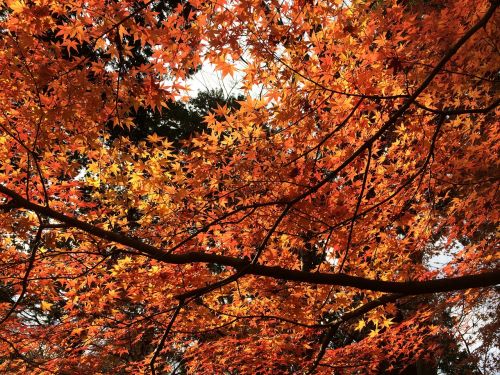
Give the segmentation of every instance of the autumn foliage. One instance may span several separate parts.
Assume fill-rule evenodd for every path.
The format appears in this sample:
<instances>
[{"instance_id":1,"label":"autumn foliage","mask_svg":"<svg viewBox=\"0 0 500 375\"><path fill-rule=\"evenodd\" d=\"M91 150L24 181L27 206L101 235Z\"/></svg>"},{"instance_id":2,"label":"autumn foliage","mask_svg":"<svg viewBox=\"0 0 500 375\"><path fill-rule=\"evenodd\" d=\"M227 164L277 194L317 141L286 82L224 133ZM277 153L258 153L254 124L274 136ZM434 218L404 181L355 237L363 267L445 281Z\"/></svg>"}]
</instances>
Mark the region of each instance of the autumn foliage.
<instances>
[{"instance_id":1,"label":"autumn foliage","mask_svg":"<svg viewBox=\"0 0 500 375\"><path fill-rule=\"evenodd\" d=\"M12 374L169 374L300 374L399 373L419 362L436 367L445 348L443 337L458 338L480 307L488 306L489 316L483 316L469 360L478 365L498 339L498 297L494 286L500 282L497 230L498 220L499 133L498 113L500 17L497 0L313 1L239 0L140 1L124 0L9 0L0 2L0 372ZM139 127L138 110L159 112L171 103L188 99L187 78L210 62L222 76L237 76L244 98L235 106L221 105L204 118L203 128L180 145L155 133L140 141L109 130Z\"/></svg>"}]
</instances>

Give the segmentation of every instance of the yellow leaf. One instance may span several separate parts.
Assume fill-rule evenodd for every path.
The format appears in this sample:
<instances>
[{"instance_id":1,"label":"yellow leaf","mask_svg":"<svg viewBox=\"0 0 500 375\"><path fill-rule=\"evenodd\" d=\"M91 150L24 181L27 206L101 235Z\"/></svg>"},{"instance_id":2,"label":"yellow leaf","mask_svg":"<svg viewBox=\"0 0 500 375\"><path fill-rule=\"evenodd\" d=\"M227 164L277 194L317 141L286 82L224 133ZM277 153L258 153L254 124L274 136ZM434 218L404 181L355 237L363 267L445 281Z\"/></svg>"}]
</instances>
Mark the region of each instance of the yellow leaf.
<instances>
[{"instance_id":1,"label":"yellow leaf","mask_svg":"<svg viewBox=\"0 0 500 375\"><path fill-rule=\"evenodd\" d=\"M110 173L114 175L118 175L119 171L120 173L120 168L117 164L113 164L111 165L110 165L108 169L109 169Z\"/></svg>"},{"instance_id":2,"label":"yellow leaf","mask_svg":"<svg viewBox=\"0 0 500 375\"><path fill-rule=\"evenodd\" d=\"M41 303L41 307L42 311L50 311L52 306L53 306L53 304L45 301L42 301Z\"/></svg>"},{"instance_id":3,"label":"yellow leaf","mask_svg":"<svg viewBox=\"0 0 500 375\"><path fill-rule=\"evenodd\" d=\"M388 328L392 325L396 323L392 322L392 318L388 319L383 320L383 321L381 325L383 327Z\"/></svg>"},{"instance_id":4,"label":"yellow leaf","mask_svg":"<svg viewBox=\"0 0 500 375\"><path fill-rule=\"evenodd\" d=\"M24 1L15 1L10 4L10 7L15 15L15 13L20 13L24 10L25 6L25 5Z\"/></svg>"},{"instance_id":5,"label":"yellow leaf","mask_svg":"<svg viewBox=\"0 0 500 375\"><path fill-rule=\"evenodd\" d=\"M109 298L114 299L115 299L119 298L119 292L117 290L113 289L111 290L110 290L108 294Z\"/></svg>"},{"instance_id":6,"label":"yellow leaf","mask_svg":"<svg viewBox=\"0 0 500 375\"><path fill-rule=\"evenodd\" d=\"M377 336L380 330L380 329L377 328L377 329L370 331L369 336L371 338Z\"/></svg>"},{"instance_id":7,"label":"yellow leaf","mask_svg":"<svg viewBox=\"0 0 500 375\"><path fill-rule=\"evenodd\" d=\"M84 330L84 328L74 328L71 333L71 336L79 336Z\"/></svg>"},{"instance_id":8,"label":"yellow leaf","mask_svg":"<svg viewBox=\"0 0 500 375\"><path fill-rule=\"evenodd\" d=\"M148 135L147 138L147 140L151 142L151 143L155 143L163 141L162 140L161 136L160 138L156 133L151 134L153 135Z\"/></svg>"},{"instance_id":9,"label":"yellow leaf","mask_svg":"<svg viewBox=\"0 0 500 375\"><path fill-rule=\"evenodd\" d=\"M358 323L355 329L355 330L360 331L366 326L366 324L364 320L362 318Z\"/></svg>"}]
</instances>

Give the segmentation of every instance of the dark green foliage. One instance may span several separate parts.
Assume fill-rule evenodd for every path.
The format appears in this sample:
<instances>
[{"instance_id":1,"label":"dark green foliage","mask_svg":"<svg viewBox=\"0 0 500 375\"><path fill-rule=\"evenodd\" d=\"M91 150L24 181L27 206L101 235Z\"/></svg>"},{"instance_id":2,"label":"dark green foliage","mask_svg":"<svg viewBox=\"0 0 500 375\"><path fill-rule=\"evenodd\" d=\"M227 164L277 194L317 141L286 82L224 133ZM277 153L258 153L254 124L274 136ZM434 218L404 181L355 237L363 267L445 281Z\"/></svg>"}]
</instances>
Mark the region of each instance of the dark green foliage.
<instances>
[{"instance_id":1,"label":"dark green foliage","mask_svg":"<svg viewBox=\"0 0 500 375\"><path fill-rule=\"evenodd\" d=\"M182 140L187 139L194 134L201 132L206 129L206 125L203 119L210 111L215 109L219 106L227 106L236 110L239 106L236 100L243 100L241 96L237 98L233 97L226 99L223 94L222 90L209 90L211 91L201 92L187 103L180 102L180 101L168 103L168 107L162 111L153 111L147 108L139 108L137 112L132 113L134 120L135 126L130 129L108 126L113 138L120 136L124 136L129 138L134 142L145 140L147 136L155 133L160 136L168 138L178 149Z\"/></svg>"}]
</instances>

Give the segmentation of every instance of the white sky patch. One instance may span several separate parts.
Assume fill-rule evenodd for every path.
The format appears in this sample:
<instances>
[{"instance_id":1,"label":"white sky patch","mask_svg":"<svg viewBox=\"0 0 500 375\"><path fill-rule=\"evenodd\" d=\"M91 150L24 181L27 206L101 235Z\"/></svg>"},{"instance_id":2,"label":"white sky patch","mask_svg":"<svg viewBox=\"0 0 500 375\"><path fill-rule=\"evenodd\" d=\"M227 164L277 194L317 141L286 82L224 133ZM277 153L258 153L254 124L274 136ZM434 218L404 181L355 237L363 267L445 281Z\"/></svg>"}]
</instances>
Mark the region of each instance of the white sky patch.
<instances>
[{"instance_id":1,"label":"white sky patch","mask_svg":"<svg viewBox=\"0 0 500 375\"><path fill-rule=\"evenodd\" d=\"M199 71L186 80L186 83L189 88L188 93L189 97L195 97L200 92L211 90L221 89L226 97L235 96L242 93L241 84L244 76L240 69L235 70L233 76L229 75L224 76L223 78L222 73L218 72L213 64L205 62Z\"/></svg>"},{"instance_id":2,"label":"white sky patch","mask_svg":"<svg viewBox=\"0 0 500 375\"><path fill-rule=\"evenodd\" d=\"M328 247L326 251L326 254L325 261L329 264L335 268L338 264L339 263L339 259L340 258L336 257L336 251L334 247Z\"/></svg>"},{"instance_id":3,"label":"white sky patch","mask_svg":"<svg viewBox=\"0 0 500 375\"><path fill-rule=\"evenodd\" d=\"M232 97L236 97L240 95L249 96L253 98L261 98L266 91L262 85L253 84L251 91L244 90L243 83L245 76L244 70L247 65L242 61L234 62L235 69L232 75L228 74L224 76L220 71L218 71L215 65L208 62L203 62L201 69L191 76L185 81L185 84L188 88L186 95L192 98L196 97L198 93L213 90L222 90L226 98Z\"/></svg>"},{"instance_id":4,"label":"white sky patch","mask_svg":"<svg viewBox=\"0 0 500 375\"><path fill-rule=\"evenodd\" d=\"M433 247L439 249L438 251L427 257L423 259L424 266L430 270L435 271L440 271L453 260L456 254L461 251L464 247L459 241L455 241L452 246L446 246L447 238L441 238L433 244Z\"/></svg>"}]
</instances>

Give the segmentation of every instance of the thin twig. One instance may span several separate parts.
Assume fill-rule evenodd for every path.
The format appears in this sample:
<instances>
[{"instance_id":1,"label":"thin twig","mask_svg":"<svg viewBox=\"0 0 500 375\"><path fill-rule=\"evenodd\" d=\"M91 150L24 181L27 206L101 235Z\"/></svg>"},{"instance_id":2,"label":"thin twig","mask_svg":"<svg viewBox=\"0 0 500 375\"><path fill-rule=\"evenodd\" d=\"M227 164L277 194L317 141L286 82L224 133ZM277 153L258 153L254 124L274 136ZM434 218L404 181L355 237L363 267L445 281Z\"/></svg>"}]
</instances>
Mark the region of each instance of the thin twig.
<instances>
[{"instance_id":1,"label":"thin twig","mask_svg":"<svg viewBox=\"0 0 500 375\"><path fill-rule=\"evenodd\" d=\"M155 365L156 360L164 346L165 342L174 323L174 322L184 305L184 300L180 300L178 305L173 314L167 327L156 348L150 362L151 374L154 375L156 374Z\"/></svg>"},{"instance_id":2,"label":"thin twig","mask_svg":"<svg viewBox=\"0 0 500 375\"><path fill-rule=\"evenodd\" d=\"M367 179L372 155L372 147L369 147L368 150L367 160L362 183L361 191L359 195L353 217L350 227L348 237L345 254L339 268L338 273L342 272L345 263L348 256L349 251L352 239L352 236L357 214L361 205L362 200L366 186Z\"/></svg>"}]
</instances>

